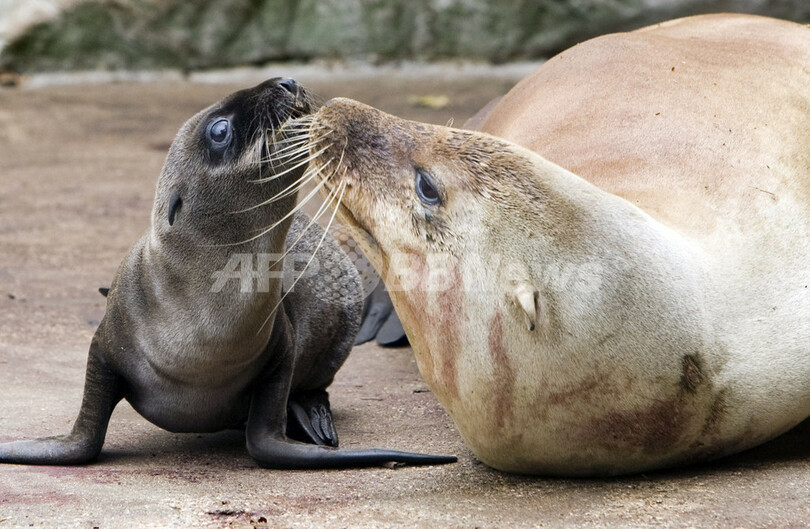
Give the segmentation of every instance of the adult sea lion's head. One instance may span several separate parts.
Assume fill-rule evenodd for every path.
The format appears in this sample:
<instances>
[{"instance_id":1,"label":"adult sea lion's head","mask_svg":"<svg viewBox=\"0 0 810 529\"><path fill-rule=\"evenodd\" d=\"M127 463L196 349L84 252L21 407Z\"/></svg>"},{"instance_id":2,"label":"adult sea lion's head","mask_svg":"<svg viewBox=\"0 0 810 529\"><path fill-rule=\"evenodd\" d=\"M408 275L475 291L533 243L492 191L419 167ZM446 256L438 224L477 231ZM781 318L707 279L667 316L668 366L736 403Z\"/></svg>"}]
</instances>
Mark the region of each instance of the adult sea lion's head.
<instances>
[{"instance_id":1,"label":"adult sea lion's head","mask_svg":"<svg viewBox=\"0 0 810 529\"><path fill-rule=\"evenodd\" d=\"M311 158L308 173L325 187L328 203L340 203L338 215L353 230L357 240L384 279L420 362L420 369L446 405L458 391L454 362L439 359L456 358L455 351L439 352L436 345L459 350L463 344L487 343L488 326L497 314L509 332L527 340L545 331L542 296L536 287L532 267L535 251L555 251L553 242L576 222L565 209L565 201L549 198L558 192L544 179L564 170L519 147L485 134L403 120L349 99L334 99L316 113L293 122L288 142L308 138ZM532 245L515 243L533 237ZM537 227L528 234L526 226Z\"/></svg>"}]
</instances>

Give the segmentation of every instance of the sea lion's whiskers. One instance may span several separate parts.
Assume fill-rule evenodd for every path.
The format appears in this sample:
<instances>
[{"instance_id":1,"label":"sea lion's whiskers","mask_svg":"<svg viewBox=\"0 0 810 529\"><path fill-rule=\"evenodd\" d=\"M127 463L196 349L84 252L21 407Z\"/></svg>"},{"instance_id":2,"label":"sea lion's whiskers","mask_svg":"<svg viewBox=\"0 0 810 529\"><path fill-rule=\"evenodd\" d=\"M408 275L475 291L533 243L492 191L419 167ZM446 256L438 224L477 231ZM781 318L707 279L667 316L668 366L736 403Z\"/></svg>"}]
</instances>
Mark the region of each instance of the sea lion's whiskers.
<instances>
[{"instance_id":1,"label":"sea lion's whiskers","mask_svg":"<svg viewBox=\"0 0 810 529\"><path fill-rule=\"evenodd\" d=\"M313 124L314 120L312 116L304 116L287 121L283 125L278 132L301 129L309 127Z\"/></svg>"},{"instance_id":2,"label":"sea lion's whiskers","mask_svg":"<svg viewBox=\"0 0 810 529\"><path fill-rule=\"evenodd\" d=\"M309 230L320 218L328 209L336 195L333 190L329 190L326 198L312 218L307 226L302 230L301 234L273 264L275 264L283 260L300 241Z\"/></svg>"},{"instance_id":3,"label":"sea lion's whiskers","mask_svg":"<svg viewBox=\"0 0 810 529\"><path fill-rule=\"evenodd\" d=\"M262 128L260 142L257 146L258 158L256 162L258 166L257 180L261 178L267 164L264 163L266 148L267 150L268 142L273 136L269 135L267 128ZM271 160L270 166L271 172L275 172L275 167Z\"/></svg>"},{"instance_id":4,"label":"sea lion's whiskers","mask_svg":"<svg viewBox=\"0 0 810 529\"><path fill-rule=\"evenodd\" d=\"M262 162L263 154L262 146L266 144L266 129L259 127L253 134L248 144L257 146L256 148L250 149L246 149L246 153L244 154L245 164L257 167L257 178L261 178L263 166Z\"/></svg>"},{"instance_id":5,"label":"sea lion's whiskers","mask_svg":"<svg viewBox=\"0 0 810 529\"><path fill-rule=\"evenodd\" d=\"M296 193L311 181L326 168L328 164L315 171L306 170L302 176L283 190L277 193L270 198L260 203L242 210L231 212L231 214L243 213L278 201L291 195ZM310 157L314 160L317 155ZM307 199L312 196L311 192Z\"/></svg>"},{"instance_id":6,"label":"sea lion's whiskers","mask_svg":"<svg viewBox=\"0 0 810 529\"><path fill-rule=\"evenodd\" d=\"M264 165L269 164L273 171L282 170L285 165L299 162L304 155L306 155L307 149L307 145L305 141L298 145L291 145L286 148L287 152L279 154L274 152L267 155L259 160L260 165Z\"/></svg>"},{"instance_id":7,"label":"sea lion's whiskers","mask_svg":"<svg viewBox=\"0 0 810 529\"><path fill-rule=\"evenodd\" d=\"M316 132L326 129L322 124L313 122L311 119L306 119L300 118L298 119L287 123L279 130L279 134L286 139L291 139L296 140L302 138L314 138Z\"/></svg>"},{"instance_id":8,"label":"sea lion's whiskers","mask_svg":"<svg viewBox=\"0 0 810 529\"><path fill-rule=\"evenodd\" d=\"M324 232L315 249L301 272L287 291L283 294L281 298L275 306L270 312L268 316L260 327L256 334L260 334L263 328L272 317L290 292L292 292L297 284L304 275L323 243L335 218L344 194L346 185L344 180L336 189L336 191L341 191L329 221L325 227Z\"/></svg>"},{"instance_id":9,"label":"sea lion's whiskers","mask_svg":"<svg viewBox=\"0 0 810 529\"><path fill-rule=\"evenodd\" d=\"M279 151L272 153L268 159L271 163L276 162L280 162L287 163L292 160L296 159L310 151L311 147L315 145L305 140L303 142L286 147L284 152Z\"/></svg>"},{"instance_id":10,"label":"sea lion's whiskers","mask_svg":"<svg viewBox=\"0 0 810 529\"><path fill-rule=\"evenodd\" d=\"M253 115L251 119L248 123L246 127L247 130L255 130L250 142L247 143L251 146L253 141L260 132L261 127L254 127L259 120L261 118L257 115Z\"/></svg>"},{"instance_id":11,"label":"sea lion's whiskers","mask_svg":"<svg viewBox=\"0 0 810 529\"><path fill-rule=\"evenodd\" d=\"M277 140L274 142L276 146L281 143L287 143L289 144L281 148L278 148L268 155L268 161L282 161L294 156L299 152L303 152L304 148L309 144L307 137L301 138L300 136L293 139L298 140L294 142L287 139Z\"/></svg>"},{"instance_id":12,"label":"sea lion's whiskers","mask_svg":"<svg viewBox=\"0 0 810 529\"><path fill-rule=\"evenodd\" d=\"M303 140L309 140L312 136L307 128L299 130L295 129L291 130L291 127L285 126L275 138L276 143L280 144L299 143Z\"/></svg>"},{"instance_id":13,"label":"sea lion's whiskers","mask_svg":"<svg viewBox=\"0 0 810 529\"><path fill-rule=\"evenodd\" d=\"M286 162L297 157L311 149L312 143L310 142L312 135L310 131L311 127L311 121L301 119L290 123L287 123L273 136L275 149L272 153L269 153L270 163L273 164L277 161Z\"/></svg>"},{"instance_id":14,"label":"sea lion's whiskers","mask_svg":"<svg viewBox=\"0 0 810 529\"><path fill-rule=\"evenodd\" d=\"M280 175L285 175L309 163L313 158L308 157L297 162L294 165L275 175L270 177L260 178L247 181L253 183L260 184L268 182L276 179Z\"/></svg>"},{"instance_id":15,"label":"sea lion's whiskers","mask_svg":"<svg viewBox=\"0 0 810 529\"><path fill-rule=\"evenodd\" d=\"M301 128L310 126L312 120L310 116L304 116L298 118L292 119L282 123L278 130L275 130L275 126L271 121L270 126L274 135L278 135L277 141L282 142L291 137L288 131L296 132Z\"/></svg>"},{"instance_id":16,"label":"sea lion's whiskers","mask_svg":"<svg viewBox=\"0 0 810 529\"><path fill-rule=\"evenodd\" d=\"M304 200L299 203L280 219L269 227L263 230L258 234L252 237L242 241L234 243L211 245L213 247L217 247L238 246L255 240L267 234L293 215L305 205L319 190L323 183L321 182L306 196Z\"/></svg>"},{"instance_id":17,"label":"sea lion's whiskers","mask_svg":"<svg viewBox=\"0 0 810 529\"><path fill-rule=\"evenodd\" d=\"M271 203L282 199L288 196L296 193L321 173L327 166L325 165L313 172L308 169L301 178L297 181L281 192L278 193L266 201L266 203Z\"/></svg>"},{"instance_id":18,"label":"sea lion's whiskers","mask_svg":"<svg viewBox=\"0 0 810 529\"><path fill-rule=\"evenodd\" d=\"M262 152L264 152L268 145L267 140L268 137L274 139L274 144L276 143L275 140L278 132L274 126L272 119L269 124L269 136L268 133L268 129L264 127L265 141L262 145ZM269 164L274 173L276 167L272 155L271 157L268 152ZM264 160L260 157L260 163Z\"/></svg>"},{"instance_id":19,"label":"sea lion's whiskers","mask_svg":"<svg viewBox=\"0 0 810 529\"><path fill-rule=\"evenodd\" d=\"M265 183L277 179L302 166L310 162L329 148L329 146L327 146L315 153L314 153L300 161L291 167L283 171L272 176L255 180L249 181L252 183Z\"/></svg>"},{"instance_id":20,"label":"sea lion's whiskers","mask_svg":"<svg viewBox=\"0 0 810 529\"><path fill-rule=\"evenodd\" d=\"M275 202L296 193L316 177L321 172L323 168L313 172L307 169L300 178L284 189L263 202L240 211L232 212L235 213L242 213Z\"/></svg>"},{"instance_id":21,"label":"sea lion's whiskers","mask_svg":"<svg viewBox=\"0 0 810 529\"><path fill-rule=\"evenodd\" d=\"M311 119L306 119L300 118L292 122L286 123L279 131L279 137L276 143L297 142L301 140L307 141L316 138L316 132L326 129L323 125L314 123Z\"/></svg>"},{"instance_id":22,"label":"sea lion's whiskers","mask_svg":"<svg viewBox=\"0 0 810 529\"><path fill-rule=\"evenodd\" d=\"M330 179L332 179L336 175L338 170L342 169L342 173L341 175L342 179L341 181L345 182L345 178L347 171L347 167L342 164L346 151L348 144L348 138L345 138L344 145L341 151L341 154L336 164L336 168L335 169L330 176L325 177L321 179L321 183L325 184L325 188L331 193ZM328 166L334 159L329 159L324 167ZM317 171L316 175L321 173L321 171Z\"/></svg>"},{"instance_id":23,"label":"sea lion's whiskers","mask_svg":"<svg viewBox=\"0 0 810 529\"><path fill-rule=\"evenodd\" d=\"M331 182L330 181L337 173L338 170L342 169L341 182L345 182L345 178L347 170L346 166L342 164L346 151L348 144L348 139L346 139L339 158L336 164L335 172L334 170L331 175L322 179L322 182L327 185L325 187L331 191L330 186ZM332 159L327 162L327 165L331 163Z\"/></svg>"}]
</instances>

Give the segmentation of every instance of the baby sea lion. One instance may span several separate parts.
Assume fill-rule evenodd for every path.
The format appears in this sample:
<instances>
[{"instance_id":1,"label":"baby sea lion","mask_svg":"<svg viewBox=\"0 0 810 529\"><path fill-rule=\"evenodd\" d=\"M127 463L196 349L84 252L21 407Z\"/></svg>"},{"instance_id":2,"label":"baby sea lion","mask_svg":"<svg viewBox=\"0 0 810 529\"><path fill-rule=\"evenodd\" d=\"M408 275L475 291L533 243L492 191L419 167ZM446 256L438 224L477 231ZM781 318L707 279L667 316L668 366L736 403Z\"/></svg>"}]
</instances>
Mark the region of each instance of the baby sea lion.
<instances>
[{"instance_id":1,"label":"baby sea lion","mask_svg":"<svg viewBox=\"0 0 810 529\"><path fill-rule=\"evenodd\" d=\"M484 129L504 135L575 169L576 174L521 146L493 135L405 121L348 99L333 99L294 129L319 152L308 169L342 194L339 213L383 277L413 347L421 373L477 457L490 466L509 472L569 476L618 475L705 460L751 448L793 427L810 415L810 71L810 28L766 18L727 15L683 19L636 32L600 37L560 54L514 88L482 121Z\"/></svg>"},{"instance_id":2,"label":"baby sea lion","mask_svg":"<svg viewBox=\"0 0 810 529\"><path fill-rule=\"evenodd\" d=\"M339 450L326 390L349 352L361 321L362 291L356 269L320 226L294 211L301 168L274 163L277 153L292 146L273 143L274 130L286 120L311 111L308 93L291 79L275 79L236 93L193 116L175 136L157 185L151 227L125 257L108 291L106 311L90 346L83 403L70 435L0 444L0 463L71 465L89 462L100 453L112 410L123 397L150 422L173 432L209 432L232 428L245 429L248 452L261 466L277 468L314 468L377 465L388 462L423 464L452 462L455 458L382 450ZM291 251L310 257L318 249L319 273L298 275L292 284L282 286L282 257ZM289 403L290 423L309 444L294 442L287 434Z\"/></svg>"}]
</instances>

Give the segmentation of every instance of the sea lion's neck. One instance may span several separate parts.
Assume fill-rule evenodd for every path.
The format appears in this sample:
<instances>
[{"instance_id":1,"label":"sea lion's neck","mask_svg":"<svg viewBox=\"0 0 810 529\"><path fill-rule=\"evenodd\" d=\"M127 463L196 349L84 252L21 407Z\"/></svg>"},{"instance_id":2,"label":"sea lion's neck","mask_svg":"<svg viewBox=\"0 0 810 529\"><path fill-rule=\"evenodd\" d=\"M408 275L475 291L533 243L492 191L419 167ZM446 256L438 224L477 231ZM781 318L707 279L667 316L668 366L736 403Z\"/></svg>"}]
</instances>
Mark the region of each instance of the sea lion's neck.
<instances>
[{"instance_id":1,"label":"sea lion's neck","mask_svg":"<svg viewBox=\"0 0 810 529\"><path fill-rule=\"evenodd\" d=\"M148 341L165 348L167 343L172 343L173 351L153 351L159 357L153 362L160 363L163 355L172 357L172 365L180 355L188 358L178 363L184 365L184 372L192 376L196 363L201 373L210 373L209 365L223 362L234 369L254 361L263 353L273 327L272 311L280 309L282 263L274 263L283 251L288 223L284 223L271 233L247 244L228 246L201 242L198 237L161 237L155 229L144 239L140 252L139 280L142 297L139 306L143 319L152 323L152 332L160 333L161 338Z\"/></svg>"},{"instance_id":2,"label":"sea lion's neck","mask_svg":"<svg viewBox=\"0 0 810 529\"><path fill-rule=\"evenodd\" d=\"M541 183L548 198L548 206L535 209L541 229L535 243L517 248L541 297L551 313L548 322L550 334L572 342L578 348L589 347L615 332L631 332L633 327L647 325L660 331L642 334L662 337L659 347L668 348L677 340L698 341L707 321L702 310L709 287L703 267L704 258L696 245L660 223L632 204L541 158ZM679 350L691 350L682 343Z\"/></svg>"}]
</instances>

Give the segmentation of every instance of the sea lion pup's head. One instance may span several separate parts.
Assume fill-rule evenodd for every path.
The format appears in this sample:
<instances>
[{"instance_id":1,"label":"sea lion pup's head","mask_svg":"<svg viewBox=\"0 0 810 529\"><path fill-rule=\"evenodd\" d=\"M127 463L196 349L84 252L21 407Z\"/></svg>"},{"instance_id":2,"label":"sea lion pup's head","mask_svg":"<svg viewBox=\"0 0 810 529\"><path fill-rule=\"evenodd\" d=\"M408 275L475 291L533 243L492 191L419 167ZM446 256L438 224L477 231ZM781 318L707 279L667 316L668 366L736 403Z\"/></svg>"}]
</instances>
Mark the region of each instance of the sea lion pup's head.
<instances>
[{"instance_id":1,"label":"sea lion pup's head","mask_svg":"<svg viewBox=\"0 0 810 529\"><path fill-rule=\"evenodd\" d=\"M287 120L299 117L311 111L312 99L308 92L292 79L274 78L248 89L236 92L196 114L180 129L169 150L158 184L152 217L153 235L162 240L168 238L180 239L192 235L195 242L209 245L238 243L233 234L245 235L268 224L267 208L255 207L283 191L302 169L285 171L290 168L276 161L275 151L284 148L276 139L276 132ZM291 193L278 203L278 211L290 211L296 195ZM285 230L276 230L282 237ZM285 173L274 179L276 173Z\"/></svg>"}]
</instances>

